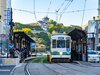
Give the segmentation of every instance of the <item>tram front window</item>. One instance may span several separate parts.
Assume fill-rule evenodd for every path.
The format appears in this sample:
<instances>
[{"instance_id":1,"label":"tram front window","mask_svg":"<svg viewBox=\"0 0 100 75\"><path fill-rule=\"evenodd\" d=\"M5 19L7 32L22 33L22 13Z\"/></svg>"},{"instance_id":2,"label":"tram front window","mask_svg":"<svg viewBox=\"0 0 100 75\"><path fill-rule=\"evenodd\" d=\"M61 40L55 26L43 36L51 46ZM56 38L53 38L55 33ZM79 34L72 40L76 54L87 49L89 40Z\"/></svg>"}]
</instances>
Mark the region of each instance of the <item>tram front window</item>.
<instances>
[{"instance_id":1,"label":"tram front window","mask_svg":"<svg viewBox=\"0 0 100 75\"><path fill-rule=\"evenodd\" d=\"M57 40L57 48L65 48L65 40Z\"/></svg>"},{"instance_id":2,"label":"tram front window","mask_svg":"<svg viewBox=\"0 0 100 75\"><path fill-rule=\"evenodd\" d=\"M56 48L56 40L54 38L52 41L52 48Z\"/></svg>"},{"instance_id":3,"label":"tram front window","mask_svg":"<svg viewBox=\"0 0 100 75\"><path fill-rule=\"evenodd\" d=\"M70 46L70 41L68 40L66 40L66 48L69 48Z\"/></svg>"}]
</instances>

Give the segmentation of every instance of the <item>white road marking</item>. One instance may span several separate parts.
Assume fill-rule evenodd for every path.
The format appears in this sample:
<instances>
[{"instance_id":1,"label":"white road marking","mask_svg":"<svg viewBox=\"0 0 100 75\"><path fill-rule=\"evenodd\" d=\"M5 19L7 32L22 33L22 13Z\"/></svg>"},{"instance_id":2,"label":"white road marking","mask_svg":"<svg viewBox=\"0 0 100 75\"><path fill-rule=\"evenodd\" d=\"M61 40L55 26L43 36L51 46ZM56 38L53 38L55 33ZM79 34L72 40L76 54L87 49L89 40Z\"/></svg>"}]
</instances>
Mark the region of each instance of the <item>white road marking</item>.
<instances>
[{"instance_id":1,"label":"white road marking","mask_svg":"<svg viewBox=\"0 0 100 75\"><path fill-rule=\"evenodd\" d=\"M0 69L0 71L5 72L9 71L11 70L5 69Z\"/></svg>"}]
</instances>

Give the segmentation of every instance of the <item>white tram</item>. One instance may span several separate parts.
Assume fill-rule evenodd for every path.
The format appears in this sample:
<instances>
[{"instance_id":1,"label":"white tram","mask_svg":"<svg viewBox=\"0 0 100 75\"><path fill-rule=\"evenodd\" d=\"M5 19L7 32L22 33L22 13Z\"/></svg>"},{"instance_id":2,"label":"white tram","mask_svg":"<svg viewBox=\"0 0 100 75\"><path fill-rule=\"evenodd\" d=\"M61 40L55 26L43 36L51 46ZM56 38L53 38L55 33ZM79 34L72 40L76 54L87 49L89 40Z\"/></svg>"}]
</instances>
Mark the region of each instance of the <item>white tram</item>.
<instances>
[{"instance_id":1,"label":"white tram","mask_svg":"<svg viewBox=\"0 0 100 75\"><path fill-rule=\"evenodd\" d=\"M68 61L69 63L71 59L71 37L67 35L61 34L55 34L51 36L51 48L50 59L50 63L53 62L63 62L61 61L66 62Z\"/></svg>"}]
</instances>

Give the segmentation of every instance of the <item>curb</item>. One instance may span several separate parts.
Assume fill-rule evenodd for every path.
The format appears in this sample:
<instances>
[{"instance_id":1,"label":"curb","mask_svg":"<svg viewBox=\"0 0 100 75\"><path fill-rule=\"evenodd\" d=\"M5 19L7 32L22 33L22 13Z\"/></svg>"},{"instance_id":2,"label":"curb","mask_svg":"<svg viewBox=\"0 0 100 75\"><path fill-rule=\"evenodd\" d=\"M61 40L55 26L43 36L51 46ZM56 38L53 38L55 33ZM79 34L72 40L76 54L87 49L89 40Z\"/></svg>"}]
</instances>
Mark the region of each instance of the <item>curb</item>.
<instances>
[{"instance_id":1,"label":"curb","mask_svg":"<svg viewBox=\"0 0 100 75\"><path fill-rule=\"evenodd\" d=\"M24 63L26 61L31 60L37 58L35 57L28 57L30 58L26 58L23 62Z\"/></svg>"},{"instance_id":2,"label":"curb","mask_svg":"<svg viewBox=\"0 0 100 75\"><path fill-rule=\"evenodd\" d=\"M17 65L11 70L10 75L14 75L14 71L17 70L15 69L23 65L23 63L18 65Z\"/></svg>"},{"instance_id":3,"label":"curb","mask_svg":"<svg viewBox=\"0 0 100 75\"><path fill-rule=\"evenodd\" d=\"M78 61L74 61L72 62L80 65L82 64Z\"/></svg>"}]
</instances>

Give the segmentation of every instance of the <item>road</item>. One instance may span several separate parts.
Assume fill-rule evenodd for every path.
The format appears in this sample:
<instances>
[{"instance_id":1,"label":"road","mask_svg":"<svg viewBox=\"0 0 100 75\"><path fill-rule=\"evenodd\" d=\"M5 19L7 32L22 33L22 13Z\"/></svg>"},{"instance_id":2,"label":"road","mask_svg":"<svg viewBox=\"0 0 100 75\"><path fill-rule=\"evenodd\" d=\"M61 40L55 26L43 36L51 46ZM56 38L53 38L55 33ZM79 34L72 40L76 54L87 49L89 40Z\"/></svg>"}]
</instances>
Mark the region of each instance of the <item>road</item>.
<instances>
[{"instance_id":1,"label":"road","mask_svg":"<svg viewBox=\"0 0 100 75\"><path fill-rule=\"evenodd\" d=\"M15 66L0 66L0 75L10 75L10 73Z\"/></svg>"},{"instance_id":2,"label":"road","mask_svg":"<svg viewBox=\"0 0 100 75\"><path fill-rule=\"evenodd\" d=\"M28 70L30 74L31 75L100 75L100 63L96 63L86 64L88 63L82 64L68 63L54 63L50 64L46 63L48 64L40 63L29 63L27 69L28 67ZM24 69L23 71L24 67L25 64L16 69L15 73L13 74L16 75L24 75Z\"/></svg>"}]
</instances>

